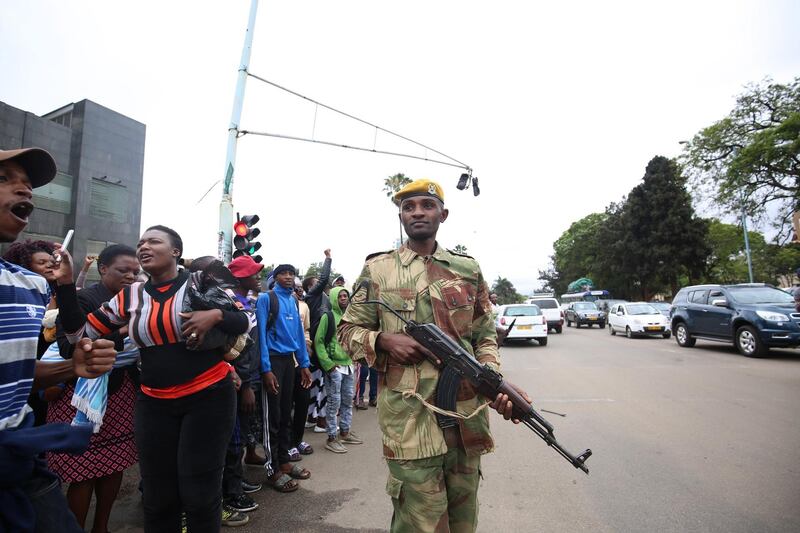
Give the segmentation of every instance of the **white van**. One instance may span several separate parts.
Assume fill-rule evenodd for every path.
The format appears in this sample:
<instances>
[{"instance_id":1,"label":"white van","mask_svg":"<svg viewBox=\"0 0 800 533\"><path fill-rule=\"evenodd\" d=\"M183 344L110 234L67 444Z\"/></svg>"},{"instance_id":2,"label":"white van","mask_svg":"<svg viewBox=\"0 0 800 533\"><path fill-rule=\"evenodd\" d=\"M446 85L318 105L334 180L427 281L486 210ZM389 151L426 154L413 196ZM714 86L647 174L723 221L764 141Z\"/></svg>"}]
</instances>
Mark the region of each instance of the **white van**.
<instances>
[{"instance_id":1,"label":"white van","mask_svg":"<svg viewBox=\"0 0 800 533\"><path fill-rule=\"evenodd\" d=\"M555 332L561 334L564 320L564 316L557 299L553 297L534 297L526 301L527 304L533 304L537 305L545 316L547 321L548 330L554 330Z\"/></svg>"}]
</instances>

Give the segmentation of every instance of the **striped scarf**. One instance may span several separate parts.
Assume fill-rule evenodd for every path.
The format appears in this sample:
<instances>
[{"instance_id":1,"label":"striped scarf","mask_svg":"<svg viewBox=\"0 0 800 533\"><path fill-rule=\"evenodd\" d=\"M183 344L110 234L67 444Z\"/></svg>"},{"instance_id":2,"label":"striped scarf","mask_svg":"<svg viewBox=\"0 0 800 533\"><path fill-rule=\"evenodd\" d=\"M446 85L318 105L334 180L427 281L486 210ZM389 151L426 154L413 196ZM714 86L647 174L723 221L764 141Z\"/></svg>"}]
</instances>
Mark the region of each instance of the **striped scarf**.
<instances>
[{"instance_id":1,"label":"striped scarf","mask_svg":"<svg viewBox=\"0 0 800 533\"><path fill-rule=\"evenodd\" d=\"M94 434L99 432L107 406L108 398L108 374L104 374L96 378L88 378L78 377L71 403L77 410L76 415L71 425L92 425ZM139 358L139 351L129 337L125 337L123 350L117 353L113 368L125 367L136 363ZM50 346L41 359L42 363L52 363L65 361L60 354L58 345L54 343Z\"/></svg>"}]
</instances>

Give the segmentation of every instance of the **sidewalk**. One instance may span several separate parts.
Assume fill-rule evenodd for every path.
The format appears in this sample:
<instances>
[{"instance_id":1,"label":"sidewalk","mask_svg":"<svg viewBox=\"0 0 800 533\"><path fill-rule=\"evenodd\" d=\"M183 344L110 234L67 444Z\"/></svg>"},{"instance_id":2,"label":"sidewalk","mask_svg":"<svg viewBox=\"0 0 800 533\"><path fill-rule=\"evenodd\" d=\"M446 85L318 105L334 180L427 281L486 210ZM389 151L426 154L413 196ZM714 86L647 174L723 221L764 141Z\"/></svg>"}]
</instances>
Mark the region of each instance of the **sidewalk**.
<instances>
[{"instance_id":1,"label":"sidewalk","mask_svg":"<svg viewBox=\"0 0 800 533\"><path fill-rule=\"evenodd\" d=\"M349 453L339 455L324 450L326 435L308 430L303 438L312 445L315 451L298 463L312 472L311 479L300 482L301 487L295 493L281 494L266 486L260 491L251 495L260 505L258 510L248 513L250 520L246 526L222 529L241 533L272 532L310 532L315 533L380 532L387 530L392 514L391 503L385 492L387 470L382 457L382 449L375 408L364 411L354 411L353 430L366 441L363 445L349 446ZM113 533L143 533L143 511L138 487L139 477L138 465L126 470L119 496L113 510L110 528ZM245 467L245 476L251 480L262 482L267 477L261 467ZM89 523L93 514L93 508L89 514Z\"/></svg>"}]
</instances>

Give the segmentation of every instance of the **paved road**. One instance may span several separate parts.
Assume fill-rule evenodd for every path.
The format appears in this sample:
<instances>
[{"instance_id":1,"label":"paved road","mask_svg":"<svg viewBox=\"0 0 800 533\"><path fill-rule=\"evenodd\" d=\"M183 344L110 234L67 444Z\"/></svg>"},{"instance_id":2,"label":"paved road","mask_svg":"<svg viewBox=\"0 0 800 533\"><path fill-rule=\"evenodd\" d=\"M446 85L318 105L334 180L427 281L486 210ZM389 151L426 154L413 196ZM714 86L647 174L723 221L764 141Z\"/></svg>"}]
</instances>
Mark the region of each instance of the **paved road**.
<instances>
[{"instance_id":1,"label":"paved road","mask_svg":"<svg viewBox=\"0 0 800 533\"><path fill-rule=\"evenodd\" d=\"M479 531L610 532L793 532L800 531L800 467L794 459L800 445L797 407L800 403L800 350L774 350L767 359L746 359L727 346L699 341L694 349L681 349L673 340L612 338L606 330L568 328L560 335L552 335L546 348L533 344L505 346L502 350L504 375L529 390L537 407L562 413L567 416L544 415L555 424L557 437L571 452L592 448L589 477L574 469L528 430L493 417L493 430L498 444L496 452L484 457ZM337 456L323 449L324 435L312 434L308 439L318 451L301 462L314 473L296 494L278 494L267 489L255 495L261 506L241 532L291 531L330 532L387 530L392 508L384 491L386 468L381 459L374 409L355 414L354 430L368 441L364 446L353 446L348 454ZM141 531L141 509L131 483L136 472L127 481L111 527L115 531ZM262 475L256 470L248 473L253 479Z\"/></svg>"}]
</instances>

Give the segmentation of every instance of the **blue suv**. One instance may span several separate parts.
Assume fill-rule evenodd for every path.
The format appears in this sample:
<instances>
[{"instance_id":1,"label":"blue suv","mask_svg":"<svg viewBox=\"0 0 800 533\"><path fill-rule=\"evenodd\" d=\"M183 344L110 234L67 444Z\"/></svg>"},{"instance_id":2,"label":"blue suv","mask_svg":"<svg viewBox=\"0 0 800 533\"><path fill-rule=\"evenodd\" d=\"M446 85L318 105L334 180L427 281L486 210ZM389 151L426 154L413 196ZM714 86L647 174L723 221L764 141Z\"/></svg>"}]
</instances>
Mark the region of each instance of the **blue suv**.
<instances>
[{"instance_id":1,"label":"blue suv","mask_svg":"<svg viewBox=\"0 0 800 533\"><path fill-rule=\"evenodd\" d=\"M785 292L765 284L739 284L735 285L700 285L687 287L680 290L673 300L670 315L673 333L678 344L682 347L693 347L697 338L729 343L733 343L740 353L749 357L760 357L765 355L771 347L800 347L800 313L796 312L792 296Z\"/></svg>"}]
</instances>

